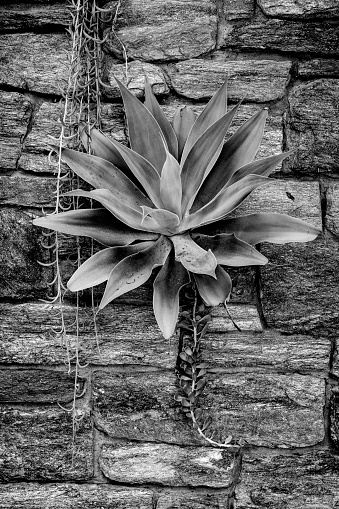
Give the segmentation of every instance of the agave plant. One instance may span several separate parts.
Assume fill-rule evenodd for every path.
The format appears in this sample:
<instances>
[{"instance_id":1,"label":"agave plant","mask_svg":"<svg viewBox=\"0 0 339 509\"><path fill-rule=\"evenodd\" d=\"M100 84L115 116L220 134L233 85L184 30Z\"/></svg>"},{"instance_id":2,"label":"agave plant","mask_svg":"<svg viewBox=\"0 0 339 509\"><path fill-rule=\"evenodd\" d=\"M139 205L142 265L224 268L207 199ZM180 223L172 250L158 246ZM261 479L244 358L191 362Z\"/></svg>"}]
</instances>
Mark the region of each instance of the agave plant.
<instances>
[{"instance_id":1,"label":"agave plant","mask_svg":"<svg viewBox=\"0 0 339 509\"><path fill-rule=\"evenodd\" d=\"M128 127L130 148L108 138L97 129L83 130L82 139L86 148L90 147L90 154L63 148L61 157L78 176L95 188L90 191L78 189L65 194L90 198L100 203L100 208L80 209L34 219L34 224L68 234L91 237L106 247L93 255L79 267L68 282L70 291L79 291L108 281L99 308L103 308L114 299L146 282L155 267L162 267L155 278L153 304L155 317L164 337L168 338L174 333L179 311L179 290L189 280L194 280L198 291L207 305L212 306L225 302L231 293L232 284L230 276L222 266L231 267L267 264L267 259L252 246L262 242L284 243L312 241L320 231L299 219L276 213L259 213L225 219L255 189L272 181L268 177L275 167L288 156L289 152L253 161L262 139L267 110L263 109L251 117L224 143L226 134L240 104L227 111L226 82L215 94L197 118L190 107L178 108L171 124L157 102L147 79L145 83L145 103L140 102L122 83L117 80L122 95ZM213 226L205 226L222 219L222 233L213 235Z\"/></svg>"}]
</instances>

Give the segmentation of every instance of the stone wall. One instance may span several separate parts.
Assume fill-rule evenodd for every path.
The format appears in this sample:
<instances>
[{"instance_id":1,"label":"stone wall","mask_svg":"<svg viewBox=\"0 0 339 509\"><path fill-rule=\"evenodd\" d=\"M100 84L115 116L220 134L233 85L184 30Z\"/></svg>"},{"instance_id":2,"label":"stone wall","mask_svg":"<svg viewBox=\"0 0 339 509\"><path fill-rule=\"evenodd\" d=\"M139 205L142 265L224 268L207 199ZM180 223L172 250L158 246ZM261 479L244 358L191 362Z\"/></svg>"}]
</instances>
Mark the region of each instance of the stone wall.
<instances>
[{"instance_id":1,"label":"stone wall","mask_svg":"<svg viewBox=\"0 0 339 509\"><path fill-rule=\"evenodd\" d=\"M339 9L337 0L122 0L116 33L128 50L130 87L141 98L146 72L169 118L177 105L189 104L198 112L228 75L230 103L244 99L235 128L261 107L269 107L269 117L259 157L294 148L294 154L276 173L277 181L258 191L242 206L242 211L272 210L303 218L323 229L323 235L310 244L261 245L270 262L265 268L233 271L235 285L231 311L242 332L237 332L219 307L213 311L213 323L204 342L203 356L212 368L202 404L211 413L216 437L232 434L245 440L246 446L240 455L209 447L193 433L174 400L177 382L173 371L179 339L175 336L169 346L161 337L152 314L150 284L108 308L99 319L99 355L92 332L82 331L80 355L84 365L79 383L78 413L82 418L75 442L75 454L72 462L72 417L60 408L73 400L73 380L67 373L65 349L50 331L59 321L51 306L40 301L49 292L50 270L36 263L49 257L40 244L41 231L31 226L31 218L52 209L55 178L47 159L49 135L58 135L64 54L70 44L64 30L70 19L65 2L40 0L23 3L4 1L0 7L0 241L0 328L0 399L1 403L0 508L203 509L282 509L333 509L339 505L339 368L337 351L339 252L339 120ZM121 103L113 76L123 77L124 67L120 44L110 35L106 41L103 80L112 87L103 89L104 130L121 142L126 139ZM71 301L65 305L65 318L72 320L74 305Z\"/></svg>"}]
</instances>

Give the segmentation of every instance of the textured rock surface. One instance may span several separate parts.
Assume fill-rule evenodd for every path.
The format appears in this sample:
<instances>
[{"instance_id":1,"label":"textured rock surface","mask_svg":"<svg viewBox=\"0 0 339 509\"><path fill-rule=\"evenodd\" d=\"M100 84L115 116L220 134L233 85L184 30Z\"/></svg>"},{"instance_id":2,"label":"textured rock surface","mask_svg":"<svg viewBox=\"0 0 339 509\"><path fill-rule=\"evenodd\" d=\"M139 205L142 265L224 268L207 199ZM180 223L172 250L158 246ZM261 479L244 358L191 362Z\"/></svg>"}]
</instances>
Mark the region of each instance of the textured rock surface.
<instances>
[{"instance_id":1,"label":"textured rock surface","mask_svg":"<svg viewBox=\"0 0 339 509\"><path fill-rule=\"evenodd\" d=\"M236 0L224 0L222 5L223 9L222 11L224 16L226 20L233 20L246 19L251 17L254 13L254 0L244 0L240 2Z\"/></svg>"},{"instance_id":2,"label":"textured rock surface","mask_svg":"<svg viewBox=\"0 0 339 509\"><path fill-rule=\"evenodd\" d=\"M339 80L334 79L330 80L321 79L295 87L289 99L290 109L290 114L287 121L287 148L297 148L296 154L289 159L288 166L290 170L316 175L320 172L328 174L332 172L338 173L339 167L339 135L338 114Z\"/></svg>"},{"instance_id":3,"label":"textured rock surface","mask_svg":"<svg viewBox=\"0 0 339 509\"><path fill-rule=\"evenodd\" d=\"M329 18L339 15L339 9L336 0L305 0L301 2L297 0L259 0L258 3L263 12L268 16L277 17L301 17L310 18L314 17L321 18Z\"/></svg>"},{"instance_id":4,"label":"textured rock surface","mask_svg":"<svg viewBox=\"0 0 339 509\"><path fill-rule=\"evenodd\" d=\"M8 2L5 0L0 7L0 30L22 30L42 28L46 28L52 25L61 25L68 26L70 21L69 18L69 10L65 0L58 0L55 2L42 2L44 1L31 2L28 4L17 2Z\"/></svg>"},{"instance_id":5,"label":"textured rock surface","mask_svg":"<svg viewBox=\"0 0 339 509\"><path fill-rule=\"evenodd\" d=\"M339 186L337 182L330 182L325 184L327 188L326 195L326 206L325 225L328 230L333 234L337 236L339 235Z\"/></svg>"},{"instance_id":6,"label":"textured rock surface","mask_svg":"<svg viewBox=\"0 0 339 509\"><path fill-rule=\"evenodd\" d=\"M320 59L315 59L304 61L299 62L298 69L298 76L305 78L309 78L330 77L337 78L339 75L339 64L338 60L326 59Z\"/></svg>"},{"instance_id":7,"label":"textured rock surface","mask_svg":"<svg viewBox=\"0 0 339 509\"><path fill-rule=\"evenodd\" d=\"M37 508L42 509L81 509L85 507L89 507L97 509L153 509L153 495L152 491L146 489L130 488L118 488L101 484L58 484L18 483L20 484L13 483L8 485L0 485L0 492L2 509L11 509L15 507L19 507L25 509Z\"/></svg>"},{"instance_id":8,"label":"textured rock surface","mask_svg":"<svg viewBox=\"0 0 339 509\"><path fill-rule=\"evenodd\" d=\"M206 509L204 508L213 509L226 509L227 505L227 500L228 498L226 493L197 493L195 494L191 491L181 492L174 492L161 494L157 502L157 509Z\"/></svg>"},{"instance_id":9,"label":"textured rock surface","mask_svg":"<svg viewBox=\"0 0 339 509\"><path fill-rule=\"evenodd\" d=\"M227 31L224 38L223 47L227 49L260 50L266 51L271 50L287 53L308 53L321 56L337 56L339 53L339 38L337 26L329 21L303 23L299 21L282 20L276 19L264 20L258 19L238 26L234 26Z\"/></svg>"},{"instance_id":10,"label":"textured rock surface","mask_svg":"<svg viewBox=\"0 0 339 509\"><path fill-rule=\"evenodd\" d=\"M264 374L257 371L249 374L237 373L219 374L209 377L208 387L201 399L201 406L213 420L207 434L212 434L220 440L231 434L253 445L271 447L303 447L313 445L321 441L324 435L323 420L324 384L322 379L307 375L296 375ZM129 376L122 374L113 375L98 372L95 376L94 385L95 407L95 420L98 427L112 436L134 440L162 441L181 445L197 443L197 437L190 424L182 415L180 407L174 400L174 395L178 390L174 375L154 373L140 373Z\"/></svg>"},{"instance_id":11,"label":"textured rock surface","mask_svg":"<svg viewBox=\"0 0 339 509\"><path fill-rule=\"evenodd\" d=\"M29 176L16 175L12 176L0 176L0 204L8 206L18 205L22 207L52 207L54 204L54 193L56 186L54 179L46 178L38 178Z\"/></svg>"},{"instance_id":12,"label":"textured rock surface","mask_svg":"<svg viewBox=\"0 0 339 509\"><path fill-rule=\"evenodd\" d=\"M240 100L246 96L246 100L261 102L269 101L280 98L284 95L285 88L289 80L289 73L291 66L291 62L287 61L259 60L211 60L195 59L177 63L168 68L172 86L177 93L191 99L205 99L211 97L227 78L229 83L228 94L230 100Z\"/></svg>"},{"instance_id":13,"label":"textured rock surface","mask_svg":"<svg viewBox=\"0 0 339 509\"><path fill-rule=\"evenodd\" d=\"M9 85L31 91L49 94L60 95L60 88L63 89L64 85L62 80L65 75L66 63L66 59L62 52L68 48L68 38L63 33L57 34L35 34L31 33L17 34L0 35L0 52L2 56L0 63L0 85Z\"/></svg>"},{"instance_id":14,"label":"textured rock surface","mask_svg":"<svg viewBox=\"0 0 339 509\"><path fill-rule=\"evenodd\" d=\"M261 453L251 452L245 453L243 465L242 481L236 492L237 502L237 509L254 509L268 507L275 509L285 507L289 509L297 509L301 508L310 509L316 508L323 509L334 509L339 501L338 482L338 456L324 451L314 451L301 454L295 453L265 455Z\"/></svg>"},{"instance_id":15,"label":"textured rock surface","mask_svg":"<svg viewBox=\"0 0 339 509\"><path fill-rule=\"evenodd\" d=\"M227 488L232 481L233 461L233 454L229 453L224 450L205 447L181 447L164 444L140 444L128 443L124 445L119 442L115 445L107 444L103 445L100 457L100 466L104 475L112 481L133 484L155 483L170 486L202 486L220 488Z\"/></svg>"},{"instance_id":16,"label":"textured rock surface","mask_svg":"<svg viewBox=\"0 0 339 509\"><path fill-rule=\"evenodd\" d=\"M7 407L1 407L1 447L0 445L1 458L0 462L1 470L0 478L1 482L14 481L18 479L37 480L85 480L91 478L93 474L92 457L92 434L88 417L83 420L78 432L74 459L74 463L72 466L72 417L58 408L20 410Z\"/></svg>"},{"instance_id":17,"label":"textured rock surface","mask_svg":"<svg viewBox=\"0 0 339 509\"><path fill-rule=\"evenodd\" d=\"M131 0L122 4L120 23L116 32L118 39L111 33L106 44L110 52L122 57L122 43L126 49L129 58L149 61L180 60L197 57L214 49L216 37L217 21L214 2L210 0L201 0L197 1L187 0L172 0L165 3L160 0Z\"/></svg>"}]
</instances>

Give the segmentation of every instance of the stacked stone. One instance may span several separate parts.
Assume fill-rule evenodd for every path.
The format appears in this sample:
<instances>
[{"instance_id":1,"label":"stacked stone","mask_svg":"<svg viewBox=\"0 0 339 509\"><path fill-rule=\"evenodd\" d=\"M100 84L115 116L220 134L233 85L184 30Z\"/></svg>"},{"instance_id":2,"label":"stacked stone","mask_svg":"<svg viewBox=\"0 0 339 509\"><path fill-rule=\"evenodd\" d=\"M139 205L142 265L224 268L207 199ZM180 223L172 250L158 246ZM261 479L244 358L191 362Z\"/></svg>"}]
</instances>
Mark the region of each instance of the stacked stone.
<instances>
[{"instance_id":1,"label":"stacked stone","mask_svg":"<svg viewBox=\"0 0 339 509\"><path fill-rule=\"evenodd\" d=\"M2 249L0 255L0 398L1 404L0 507L50 508L185 509L256 509L267 507L274 509L334 509L339 504L339 399L337 347L338 310L339 160L339 9L337 0L217 0L121 0L116 36L108 33L102 79L108 86L103 88L103 130L119 141L126 141L122 106L114 76L124 79L123 45L127 50L129 88L142 99L146 73L169 119L177 106L189 104L197 113L228 76L230 104L244 100L233 130L263 106L270 110L259 158L295 148L294 154L276 172L277 181L253 194L236 213L275 211L301 218L322 229L324 234L311 244L261 245L270 263L264 268L231 271L235 282L231 311L242 332L237 332L221 308L213 309L213 322L203 345L203 355L212 369L201 405L212 415L215 437L231 435L245 440L244 452L237 455L209 447L194 434L175 401L176 381L173 371L179 343L176 336L169 345L164 342L152 315L150 284L121 298L98 317L100 355L92 331L82 333L80 354L82 363L89 362L79 381L81 424L78 430L72 462L72 417L59 408L73 399L73 380L67 373L65 349L50 331L59 322L50 305L38 301L47 295L51 272L36 261L48 261L48 253L40 246L41 232L30 223L33 217L52 210L55 176L47 158L51 136L59 135L60 99L69 40L64 28L70 21L66 3L35 0L28 3L10 2L0 6L0 235ZM64 308L66 317L73 316L74 306L71 301Z\"/></svg>"}]
</instances>

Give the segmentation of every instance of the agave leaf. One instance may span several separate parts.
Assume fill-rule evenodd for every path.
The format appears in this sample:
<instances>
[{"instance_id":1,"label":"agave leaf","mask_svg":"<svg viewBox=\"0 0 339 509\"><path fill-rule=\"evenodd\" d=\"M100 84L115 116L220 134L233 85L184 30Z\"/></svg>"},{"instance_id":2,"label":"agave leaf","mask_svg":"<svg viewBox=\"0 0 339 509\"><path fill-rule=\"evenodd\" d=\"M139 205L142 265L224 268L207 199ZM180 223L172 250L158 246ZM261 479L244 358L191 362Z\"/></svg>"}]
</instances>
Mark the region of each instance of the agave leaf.
<instances>
[{"instance_id":1,"label":"agave leaf","mask_svg":"<svg viewBox=\"0 0 339 509\"><path fill-rule=\"evenodd\" d=\"M163 203L165 208L181 217L181 205L182 191L180 173L181 171L180 166L176 159L172 155L167 152L167 156L162 170L160 184L160 191L162 203Z\"/></svg>"},{"instance_id":2,"label":"agave leaf","mask_svg":"<svg viewBox=\"0 0 339 509\"><path fill-rule=\"evenodd\" d=\"M178 158L178 141L175 133L171 124L164 113L162 109L159 105L153 93L152 88L147 77L145 79L145 100L144 105L150 112L156 120L161 129L166 141L169 151L174 158Z\"/></svg>"},{"instance_id":3,"label":"agave leaf","mask_svg":"<svg viewBox=\"0 0 339 509\"><path fill-rule=\"evenodd\" d=\"M50 229L67 234L90 237L107 246L126 245L138 240L156 240L159 236L159 234L148 232L135 230L130 228L120 221L106 209L101 208L99 209L82 209L44 216L33 220L34 225Z\"/></svg>"},{"instance_id":4,"label":"agave leaf","mask_svg":"<svg viewBox=\"0 0 339 509\"><path fill-rule=\"evenodd\" d=\"M228 187L246 176L252 174L264 176L268 177L272 172L278 164L280 164L283 160L294 152L293 150L280 154L268 157L248 164L237 170L227 184Z\"/></svg>"},{"instance_id":5,"label":"agave leaf","mask_svg":"<svg viewBox=\"0 0 339 509\"><path fill-rule=\"evenodd\" d=\"M175 259L181 263L188 270L194 273L207 274L215 278L215 269L217 265L217 262L211 250L206 251L196 244L192 239L188 233L177 235L173 235L171 238L175 251Z\"/></svg>"},{"instance_id":6,"label":"agave leaf","mask_svg":"<svg viewBox=\"0 0 339 509\"><path fill-rule=\"evenodd\" d=\"M181 165L185 161L190 151L196 142L205 131L224 115L227 113L227 81L225 81L221 87L220 87L207 104L202 112L197 118L190 131L186 142L184 148L181 159Z\"/></svg>"},{"instance_id":7,"label":"agave leaf","mask_svg":"<svg viewBox=\"0 0 339 509\"><path fill-rule=\"evenodd\" d=\"M95 128L90 128L90 135L87 131L87 125L82 124L80 127L81 139L83 144L87 151L90 148L92 154L108 161L121 170L130 180L134 181L135 177L126 163L124 159L116 148L111 142L110 139L99 130Z\"/></svg>"},{"instance_id":8,"label":"agave leaf","mask_svg":"<svg viewBox=\"0 0 339 509\"><path fill-rule=\"evenodd\" d=\"M174 333L178 317L179 309L179 290L189 281L187 271L182 264L176 261L172 250L168 256L164 265L158 274L154 282L153 304L154 312L158 325L165 339L170 338Z\"/></svg>"},{"instance_id":9,"label":"agave leaf","mask_svg":"<svg viewBox=\"0 0 339 509\"><path fill-rule=\"evenodd\" d=\"M69 280L67 285L69 289L74 292L83 290L97 285L107 281L112 270L120 261L130 255L151 247L154 243L153 241L149 241L127 246L111 247L100 251L89 258L79 267Z\"/></svg>"},{"instance_id":10,"label":"agave leaf","mask_svg":"<svg viewBox=\"0 0 339 509\"><path fill-rule=\"evenodd\" d=\"M229 187L226 186L213 200L195 213L191 215L183 222L182 227L184 229L192 229L217 220L223 217L239 206L244 199L255 189L258 187L272 182L272 179L265 177L254 175L248 175L248 176L235 183Z\"/></svg>"},{"instance_id":11,"label":"agave leaf","mask_svg":"<svg viewBox=\"0 0 339 509\"><path fill-rule=\"evenodd\" d=\"M111 143L119 152L132 172L145 190L152 201L157 207L161 208L162 204L160 198L160 178L159 174L151 163L136 152L121 144L111 139Z\"/></svg>"},{"instance_id":12,"label":"agave leaf","mask_svg":"<svg viewBox=\"0 0 339 509\"><path fill-rule=\"evenodd\" d=\"M200 295L204 301L208 306L215 306L221 303L224 303L230 294L232 289L232 282L230 276L219 264L216 268L216 279L208 275L196 274L194 276L197 285L198 291Z\"/></svg>"},{"instance_id":13,"label":"agave leaf","mask_svg":"<svg viewBox=\"0 0 339 509\"><path fill-rule=\"evenodd\" d=\"M203 180L211 160L214 156L223 142L226 133L230 125L239 106L238 104L231 111L227 113L218 120L203 133L192 148L182 166L181 181L182 179L182 212L184 213L189 202L197 192Z\"/></svg>"},{"instance_id":14,"label":"agave leaf","mask_svg":"<svg viewBox=\"0 0 339 509\"><path fill-rule=\"evenodd\" d=\"M160 126L147 108L116 78L119 87L121 92L124 104L127 120L130 144L131 148L151 163L160 175L166 156L165 149L165 145L163 141L163 135Z\"/></svg>"},{"instance_id":15,"label":"agave leaf","mask_svg":"<svg viewBox=\"0 0 339 509\"><path fill-rule=\"evenodd\" d=\"M158 224L150 217L146 217L143 222L143 218L142 213L117 200L115 196L107 189L98 189L90 191L86 191L79 189L64 193L64 196L75 196L84 197L97 200L100 203L118 219L130 227L135 229L151 231L157 233L161 233L161 229Z\"/></svg>"},{"instance_id":16,"label":"agave leaf","mask_svg":"<svg viewBox=\"0 0 339 509\"><path fill-rule=\"evenodd\" d=\"M188 137L190 131L195 121L195 116L194 112L191 108L187 106L182 107L177 109L173 118L172 125L173 123L173 128L178 140L178 160L181 160L183 150Z\"/></svg>"},{"instance_id":17,"label":"agave leaf","mask_svg":"<svg viewBox=\"0 0 339 509\"><path fill-rule=\"evenodd\" d=\"M100 189L108 189L118 200L132 208L139 211L142 205L148 206L152 206L152 202L131 182L127 176L112 164L105 160L95 156L79 152L71 149L63 148L61 152L62 158L70 167L72 170L84 180L93 186Z\"/></svg>"},{"instance_id":18,"label":"agave leaf","mask_svg":"<svg viewBox=\"0 0 339 509\"><path fill-rule=\"evenodd\" d=\"M275 213L257 213L224 220L202 229L203 232L214 234L221 231L227 233L233 233L240 239L252 245L264 242L283 244L291 242L306 242L314 240L322 231L300 219L283 214Z\"/></svg>"},{"instance_id":19,"label":"agave leaf","mask_svg":"<svg viewBox=\"0 0 339 509\"><path fill-rule=\"evenodd\" d=\"M268 262L267 258L260 253L251 245L239 239L233 234L221 234L213 236L209 236L200 234L192 234L192 238L198 245L204 249L211 249L217 260L218 264L238 267L252 265L264 265Z\"/></svg>"},{"instance_id":20,"label":"agave leaf","mask_svg":"<svg viewBox=\"0 0 339 509\"><path fill-rule=\"evenodd\" d=\"M153 270L156 266L160 266L164 264L167 257L172 248L172 244L167 237L161 236L151 247L127 257L116 265L113 269L109 277L103 297L98 309L103 309L107 304L119 296L132 290L140 286L148 280Z\"/></svg>"},{"instance_id":21,"label":"agave leaf","mask_svg":"<svg viewBox=\"0 0 339 509\"><path fill-rule=\"evenodd\" d=\"M198 193L191 209L192 213L201 208L213 199L223 188L236 171L253 160L261 142L268 110L264 109L254 115L239 128L224 145L217 161L212 169L205 179Z\"/></svg>"},{"instance_id":22,"label":"agave leaf","mask_svg":"<svg viewBox=\"0 0 339 509\"><path fill-rule=\"evenodd\" d=\"M148 215L155 220L161 228L166 230L171 234L171 230L179 225L180 221L179 217L175 214L167 210L163 209L154 209L147 207L141 207L143 212L143 221Z\"/></svg>"}]
</instances>

